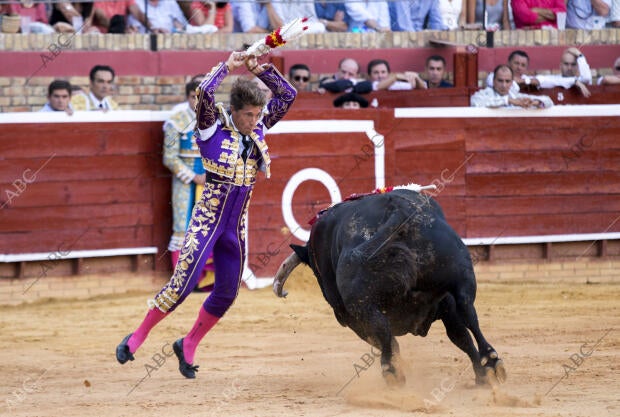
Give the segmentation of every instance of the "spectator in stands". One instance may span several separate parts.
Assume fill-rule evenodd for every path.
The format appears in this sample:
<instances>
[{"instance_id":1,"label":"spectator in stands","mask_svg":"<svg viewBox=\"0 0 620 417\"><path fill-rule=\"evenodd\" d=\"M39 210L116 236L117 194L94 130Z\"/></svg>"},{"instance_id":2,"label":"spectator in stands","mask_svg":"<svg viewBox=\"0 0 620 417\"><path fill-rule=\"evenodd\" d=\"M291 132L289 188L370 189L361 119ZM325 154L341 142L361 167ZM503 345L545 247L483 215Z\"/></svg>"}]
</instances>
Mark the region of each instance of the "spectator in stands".
<instances>
[{"instance_id":1,"label":"spectator in stands","mask_svg":"<svg viewBox=\"0 0 620 417\"><path fill-rule=\"evenodd\" d=\"M553 103L548 96L536 96L512 92L510 88L513 82L513 76L512 69L507 65L503 64L495 67L494 74L493 87L488 87L473 94L471 98L471 107L486 107L490 108L509 107L536 108L548 108L553 106Z\"/></svg>"},{"instance_id":2,"label":"spectator in stands","mask_svg":"<svg viewBox=\"0 0 620 417\"><path fill-rule=\"evenodd\" d=\"M359 65L357 61L351 58L344 58L339 62L338 71L334 76L324 78L321 80L317 91L321 94L325 93L327 91L335 93L342 92L346 92L367 93L372 91L372 84L370 81L366 81L360 78L359 69Z\"/></svg>"},{"instance_id":3,"label":"spectator in stands","mask_svg":"<svg viewBox=\"0 0 620 417\"><path fill-rule=\"evenodd\" d=\"M612 70L614 74L607 75L600 77L597 83L599 85L615 85L620 84L620 56L615 61Z\"/></svg>"},{"instance_id":4,"label":"spectator in stands","mask_svg":"<svg viewBox=\"0 0 620 417\"><path fill-rule=\"evenodd\" d=\"M255 33L266 33L278 28L273 26L273 22L269 19L274 13L270 2L250 2L241 0L231 2L234 25L234 32Z\"/></svg>"},{"instance_id":5,"label":"spectator in stands","mask_svg":"<svg viewBox=\"0 0 620 417\"><path fill-rule=\"evenodd\" d=\"M298 92L303 91L310 91L310 85L311 73L310 69L307 65L303 64L294 64L289 70L289 82L295 87Z\"/></svg>"},{"instance_id":6,"label":"spectator in stands","mask_svg":"<svg viewBox=\"0 0 620 417\"><path fill-rule=\"evenodd\" d=\"M53 5L49 23L52 25L57 32L70 33L78 32L81 33L100 33L99 29L92 25L93 20L94 6L94 2L78 2L72 3L66 0L61 0Z\"/></svg>"},{"instance_id":7,"label":"spectator in stands","mask_svg":"<svg viewBox=\"0 0 620 417\"><path fill-rule=\"evenodd\" d=\"M313 2L309 2L305 0L287 0L289 1L267 2L272 4L272 8L267 10L273 10L274 14L269 16L274 28L278 28L291 21L300 17L305 17L309 19L305 24L308 26L307 33L322 33L326 32L326 28L324 24L320 22L317 16Z\"/></svg>"},{"instance_id":8,"label":"spectator in stands","mask_svg":"<svg viewBox=\"0 0 620 417\"><path fill-rule=\"evenodd\" d=\"M391 31L391 23L388 2L384 1L364 1L360 2L345 2L346 19L350 32L387 32Z\"/></svg>"},{"instance_id":9,"label":"spectator in stands","mask_svg":"<svg viewBox=\"0 0 620 417\"><path fill-rule=\"evenodd\" d=\"M153 33L165 33L184 32L188 23L186 18L176 1L156 0L137 0L136 4L142 13L145 15L148 22L146 26L132 15L129 16L128 25L134 31L141 33L149 31Z\"/></svg>"},{"instance_id":10,"label":"spectator in stands","mask_svg":"<svg viewBox=\"0 0 620 417\"><path fill-rule=\"evenodd\" d=\"M556 14L559 12L566 12L566 7L565 0L511 0L511 5L516 29L539 29L545 27L557 29Z\"/></svg>"},{"instance_id":11,"label":"spectator in stands","mask_svg":"<svg viewBox=\"0 0 620 417\"><path fill-rule=\"evenodd\" d=\"M177 104L173 107L171 111L173 114L178 112L185 111L189 108L190 102L190 100L186 99L186 100L182 102ZM189 82L190 83L197 83L199 84L204 78L205 74L198 74L193 76Z\"/></svg>"},{"instance_id":12,"label":"spectator in stands","mask_svg":"<svg viewBox=\"0 0 620 417\"><path fill-rule=\"evenodd\" d=\"M589 97L591 94L585 85L592 84L592 76L590 68L584 55L576 47L571 47L564 51L561 58L560 71L560 75L538 75L530 81L532 85L541 88L550 88L559 87L570 88L575 85L584 97Z\"/></svg>"},{"instance_id":13,"label":"spectator in stands","mask_svg":"<svg viewBox=\"0 0 620 417\"><path fill-rule=\"evenodd\" d=\"M115 72L110 66L104 65L95 65L91 70L89 74L90 84L90 92L87 94L76 94L72 96L71 105L75 111L95 111L100 110L106 112L112 110L119 110L118 104L110 97L114 89Z\"/></svg>"},{"instance_id":14,"label":"spectator in stands","mask_svg":"<svg viewBox=\"0 0 620 417\"><path fill-rule=\"evenodd\" d=\"M191 25L196 26L202 26L206 24L213 25L222 33L231 33L233 30L233 18L231 5L227 2L195 1L191 3L190 13L189 17L186 12L186 17Z\"/></svg>"},{"instance_id":15,"label":"spectator in stands","mask_svg":"<svg viewBox=\"0 0 620 417\"><path fill-rule=\"evenodd\" d=\"M512 70L514 78L511 88L511 92L518 93L522 87L531 85L538 86L537 82L532 80L535 78L526 74L529 66L529 56L524 50L515 50L510 53L507 64ZM493 86L493 78L494 74L492 72L487 75L486 84L489 88Z\"/></svg>"},{"instance_id":16,"label":"spectator in stands","mask_svg":"<svg viewBox=\"0 0 620 417\"><path fill-rule=\"evenodd\" d=\"M45 3L41 2L34 3L33 1L28 2L22 1L10 1L4 8L7 15L19 15L21 19L21 29L26 30L30 33L43 33L45 34L54 33L54 28L49 23L48 15Z\"/></svg>"},{"instance_id":17,"label":"spectator in stands","mask_svg":"<svg viewBox=\"0 0 620 417\"><path fill-rule=\"evenodd\" d=\"M142 24L149 27L144 14L136 4L135 0L128 0L126 1L95 1L94 6L93 19L94 23L102 33L122 33L135 31L135 29L127 27L127 20L129 15Z\"/></svg>"},{"instance_id":18,"label":"spectator in stands","mask_svg":"<svg viewBox=\"0 0 620 417\"><path fill-rule=\"evenodd\" d=\"M491 29L495 28L499 29L508 30L511 28L509 15L510 9L508 4L510 0L470 0L468 4L468 23L473 24L477 23L484 24L486 28ZM486 25L483 11L483 2L486 2Z\"/></svg>"},{"instance_id":19,"label":"spectator in stands","mask_svg":"<svg viewBox=\"0 0 620 417\"><path fill-rule=\"evenodd\" d=\"M389 8L392 31L404 31L408 32L421 31L425 29L436 30L444 30L448 28L443 24L437 0L419 0L415 1L389 1Z\"/></svg>"},{"instance_id":20,"label":"spectator in stands","mask_svg":"<svg viewBox=\"0 0 620 417\"><path fill-rule=\"evenodd\" d=\"M442 18L442 22L445 28L449 30L456 30L463 27L466 23L467 1L469 0L438 0L440 14Z\"/></svg>"},{"instance_id":21,"label":"spectator in stands","mask_svg":"<svg viewBox=\"0 0 620 417\"><path fill-rule=\"evenodd\" d=\"M367 71L374 91L383 90L403 90L422 89L426 89L426 83L422 80L417 72L409 71L398 73L391 72L388 61L381 59L373 59L368 64Z\"/></svg>"},{"instance_id":22,"label":"spectator in stands","mask_svg":"<svg viewBox=\"0 0 620 417\"><path fill-rule=\"evenodd\" d=\"M448 88L453 87L453 84L445 80L446 68L446 61L442 56L438 55L433 55L428 57L425 64L427 79L422 81L426 82L425 83L427 88Z\"/></svg>"},{"instance_id":23,"label":"spectator in stands","mask_svg":"<svg viewBox=\"0 0 620 417\"><path fill-rule=\"evenodd\" d=\"M348 26L345 20L346 13L344 3L335 3L324 1L315 1L315 10L317 17L322 24L326 27L327 31L334 32L344 32L348 31Z\"/></svg>"},{"instance_id":24,"label":"spectator in stands","mask_svg":"<svg viewBox=\"0 0 620 417\"><path fill-rule=\"evenodd\" d=\"M354 109L367 108L369 104L367 100L363 97L355 93L349 92L351 93L346 93L336 98L333 102L334 106L339 108L348 109Z\"/></svg>"},{"instance_id":25,"label":"spectator in stands","mask_svg":"<svg viewBox=\"0 0 620 417\"><path fill-rule=\"evenodd\" d=\"M604 28L608 17L610 13L611 0L567 0L567 7L566 28L587 30L600 29Z\"/></svg>"},{"instance_id":26,"label":"spectator in stands","mask_svg":"<svg viewBox=\"0 0 620 417\"><path fill-rule=\"evenodd\" d=\"M611 0L611 5L609 19L608 26L618 28L620 27L620 0Z\"/></svg>"},{"instance_id":27,"label":"spectator in stands","mask_svg":"<svg viewBox=\"0 0 620 417\"><path fill-rule=\"evenodd\" d=\"M73 115L73 109L70 102L71 98L72 86L68 81L62 80L53 80L48 87L48 101L40 111L41 112L47 112L64 111L69 115Z\"/></svg>"}]
</instances>

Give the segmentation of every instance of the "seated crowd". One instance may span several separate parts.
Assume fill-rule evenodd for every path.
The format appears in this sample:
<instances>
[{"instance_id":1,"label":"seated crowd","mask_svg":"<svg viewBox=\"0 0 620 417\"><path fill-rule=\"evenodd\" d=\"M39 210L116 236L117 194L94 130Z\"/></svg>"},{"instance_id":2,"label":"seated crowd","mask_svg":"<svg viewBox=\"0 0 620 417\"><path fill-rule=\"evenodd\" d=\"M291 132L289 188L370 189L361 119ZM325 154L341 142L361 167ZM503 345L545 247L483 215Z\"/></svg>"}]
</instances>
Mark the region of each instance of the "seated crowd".
<instances>
[{"instance_id":1,"label":"seated crowd","mask_svg":"<svg viewBox=\"0 0 620 417\"><path fill-rule=\"evenodd\" d=\"M313 33L334 32L373 32L471 29L503 30L516 29L557 29L559 20L561 27L588 30L609 27L620 27L620 2L609 0L484 0L441 0L346 2L292 0L286 1L261 1L233 0L228 2L156 0L94 1L73 2L66 0L45 1L27 0L9 0L0 4L0 15L20 17L21 25L2 24L3 31L44 33L61 32L94 33L176 33L205 33L224 32L267 33L298 17L308 17L309 31Z\"/></svg>"},{"instance_id":2,"label":"seated crowd","mask_svg":"<svg viewBox=\"0 0 620 417\"><path fill-rule=\"evenodd\" d=\"M595 80L586 58L578 48L570 47L561 54L558 74L528 74L529 56L524 50L515 50L509 55L507 63L500 63L486 79L486 87L474 93L471 98L471 107L511 107L544 108L551 107L553 103L550 98L543 95L532 96L525 93L553 87L576 88L585 98L591 95L588 85L620 85L620 56L613 62L612 73L601 76ZM367 65L367 75L361 75L360 65L355 59L345 58L340 61L334 74L319 79L316 88L312 86L313 75L309 66L301 63L290 66L287 78L299 92L322 94L333 93L333 106L347 108L376 107L376 103L370 102L362 95L381 90L389 91L424 90L431 88L451 88L445 59L440 55L431 55L426 59L424 71L419 73L414 71L392 72L388 61L381 58L372 59ZM100 110L104 112L120 108L112 98L115 87L115 70L108 65L95 65L89 73L90 84L87 92L62 80L54 80L48 87L48 101L41 111L63 111L71 115L74 111ZM201 75L193 77L192 81L200 81ZM261 85L260 79L253 80Z\"/></svg>"}]
</instances>

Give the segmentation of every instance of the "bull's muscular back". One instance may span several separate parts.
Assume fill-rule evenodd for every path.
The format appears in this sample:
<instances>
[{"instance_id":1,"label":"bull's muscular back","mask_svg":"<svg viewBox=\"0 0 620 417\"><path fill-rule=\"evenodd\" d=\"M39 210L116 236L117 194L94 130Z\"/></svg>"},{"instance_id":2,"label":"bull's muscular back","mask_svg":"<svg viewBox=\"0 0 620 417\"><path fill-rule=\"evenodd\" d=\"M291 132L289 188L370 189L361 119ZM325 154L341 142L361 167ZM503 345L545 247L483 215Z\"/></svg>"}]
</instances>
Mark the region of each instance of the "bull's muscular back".
<instances>
[{"instance_id":1,"label":"bull's muscular back","mask_svg":"<svg viewBox=\"0 0 620 417\"><path fill-rule=\"evenodd\" d=\"M446 292L465 291L472 302L475 295L475 280L469 254L461 239L447 223L440 207L432 198L409 190L396 190L388 193L369 195L356 200L342 202L325 212L313 226L308 244L308 262L314 271L326 299L333 308L339 321L344 325L350 322L351 300L359 300L359 304L372 303L389 315L391 320L398 328L411 326L410 320L419 320L430 326L437 304ZM397 324L399 320L405 320L402 326Z\"/></svg>"}]
</instances>

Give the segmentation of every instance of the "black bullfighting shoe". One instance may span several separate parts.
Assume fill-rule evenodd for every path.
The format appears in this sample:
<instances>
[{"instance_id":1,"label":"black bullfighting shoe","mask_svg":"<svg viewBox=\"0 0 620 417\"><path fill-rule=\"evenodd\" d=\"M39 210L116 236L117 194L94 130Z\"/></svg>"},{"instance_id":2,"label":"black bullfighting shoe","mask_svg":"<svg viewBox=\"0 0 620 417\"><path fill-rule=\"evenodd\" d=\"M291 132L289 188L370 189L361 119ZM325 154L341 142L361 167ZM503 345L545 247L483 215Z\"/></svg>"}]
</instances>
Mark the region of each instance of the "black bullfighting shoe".
<instances>
[{"instance_id":1,"label":"black bullfighting shoe","mask_svg":"<svg viewBox=\"0 0 620 417\"><path fill-rule=\"evenodd\" d=\"M126 363L128 361L132 361L135 359L128 346L127 343L129 339L133 333L128 334L116 348L116 357L119 363L122 364Z\"/></svg>"},{"instance_id":2,"label":"black bullfighting shoe","mask_svg":"<svg viewBox=\"0 0 620 417\"><path fill-rule=\"evenodd\" d=\"M197 372L199 367L198 365L191 365L187 363L184 357L183 348L183 338L176 340L173 345L173 349L179 361L179 370L182 375L189 379L195 379L195 372Z\"/></svg>"}]
</instances>

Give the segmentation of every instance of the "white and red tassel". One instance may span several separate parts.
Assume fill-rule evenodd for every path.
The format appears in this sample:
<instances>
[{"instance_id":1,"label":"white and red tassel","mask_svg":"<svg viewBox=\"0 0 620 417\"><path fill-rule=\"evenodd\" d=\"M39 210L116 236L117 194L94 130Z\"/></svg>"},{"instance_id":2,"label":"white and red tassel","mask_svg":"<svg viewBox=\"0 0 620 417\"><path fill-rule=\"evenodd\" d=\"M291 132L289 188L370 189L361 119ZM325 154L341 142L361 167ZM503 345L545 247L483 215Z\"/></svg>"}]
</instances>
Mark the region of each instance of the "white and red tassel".
<instances>
[{"instance_id":1,"label":"white and red tassel","mask_svg":"<svg viewBox=\"0 0 620 417\"><path fill-rule=\"evenodd\" d=\"M308 28L305 24L309 19L305 17L303 18L298 18L273 31L264 38L254 43L246 50L246 54L258 57L268 53L273 49L283 46L289 41L301 37Z\"/></svg>"}]
</instances>

